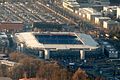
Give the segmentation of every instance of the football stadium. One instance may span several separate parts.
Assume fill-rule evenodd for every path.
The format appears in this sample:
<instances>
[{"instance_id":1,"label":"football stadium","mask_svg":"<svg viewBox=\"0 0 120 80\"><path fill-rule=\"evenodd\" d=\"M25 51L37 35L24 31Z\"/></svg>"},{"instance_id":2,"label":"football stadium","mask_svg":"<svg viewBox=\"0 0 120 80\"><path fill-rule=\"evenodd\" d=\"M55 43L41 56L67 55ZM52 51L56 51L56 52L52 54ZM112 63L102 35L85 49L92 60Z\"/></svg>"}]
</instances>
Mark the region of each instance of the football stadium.
<instances>
[{"instance_id":1,"label":"football stadium","mask_svg":"<svg viewBox=\"0 0 120 80\"><path fill-rule=\"evenodd\" d=\"M17 33L15 34L15 38L17 45L17 50L22 51L27 51L31 54L38 56L39 58L46 59L65 59L63 58L70 59L75 59L73 58L80 59L85 59L85 51L89 51L94 50L98 48L98 43L89 35L81 33L67 32L24 32L22 33Z\"/></svg>"}]
</instances>

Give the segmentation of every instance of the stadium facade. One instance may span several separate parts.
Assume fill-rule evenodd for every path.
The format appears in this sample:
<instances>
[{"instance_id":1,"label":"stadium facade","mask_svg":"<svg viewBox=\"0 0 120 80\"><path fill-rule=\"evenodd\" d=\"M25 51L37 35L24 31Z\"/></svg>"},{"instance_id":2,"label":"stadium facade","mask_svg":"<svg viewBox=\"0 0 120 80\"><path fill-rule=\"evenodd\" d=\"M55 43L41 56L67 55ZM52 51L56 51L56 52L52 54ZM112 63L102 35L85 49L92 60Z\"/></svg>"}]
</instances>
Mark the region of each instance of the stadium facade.
<instances>
[{"instance_id":1,"label":"stadium facade","mask_svg":"<svg viewBox=\"0 0 120 80\"><path fill-rule=\"evenodd\" d=\"M98 43L89 35L87 35L82 33L66 32L24 32L22 33L17 33L15 34L15 38L17 45L17 50L22 51L27 51L32 54L36 55L40 58L47 59L56 59L61 58L59 59L66 58L76 58L85 59L85 51L89 51L94 50L98 48Z\"/></svg>"}]
</instances>

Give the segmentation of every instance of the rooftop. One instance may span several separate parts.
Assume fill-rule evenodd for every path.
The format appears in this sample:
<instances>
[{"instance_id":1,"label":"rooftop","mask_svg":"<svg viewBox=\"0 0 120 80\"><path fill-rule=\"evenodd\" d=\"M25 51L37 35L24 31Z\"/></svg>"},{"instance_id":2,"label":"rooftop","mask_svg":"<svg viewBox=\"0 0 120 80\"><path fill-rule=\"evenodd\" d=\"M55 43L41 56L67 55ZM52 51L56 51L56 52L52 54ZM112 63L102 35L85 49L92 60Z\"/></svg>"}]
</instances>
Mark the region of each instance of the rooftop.
<instances>
[{"instance_id":1,"label":"rooftop","mask_svg":"<svg viewBox=\"0 0 120 80\"><path fill-rule=\"evenodd\" d=\"M98 17L96 18L103 19L111 19L108 17Z\"/></svg>"},{"instance_id":2,"label":"rooftop","mask_svg":"<svg viewBox=\"0 0 120 80\"><path fill-rule=\"evenodd\" d=\"M97 13L95 12L97 11L92 8L82 8L85 10L91 13Z\"/></svg>"},{"instance_id":3,"label":"rooftop","mask_svg":"<svg viewBox=\"0 0 120 80\"><path fill-rule=\"evenodd\" d=\"M104 21L110 24L119 24L119 22L117 21L111 20L107 20L109 21Z\"/></svg>"},{"instance_id":4,"label":"rooftop","mask_svg":"<svg viewBox=\"0 0 120 80\"><path fill-rule=\"evenodd\" d=\"M118 6L106 6L103 8L112 9L116 10Z\"/></svg>"},{"instance_id":5,"label":"rooftop","mask_svg":"<svg viewBox=\"0 0 120 80\"><path fill-rule=\"evenodd\" d=\"M101 0L101 2L110 2L110 0Z\"/></svg>"},{"instance_id":6,"label":"rooftop","mask_svg":"<svg viewBox=\"0 0 120 80\"><path fill-rule=\"evenodd\" d=\"M35 48L44 49L44 48L51 49L76 49L87 48L94 49L98 48L98 43L92 39L92 37L88 35L79 33L67 32L38 32L40 33L36 32L26 32L22 33L16 33L15 35L18 41L22 42L23 44L24 42L26 46L31 48Z\"/></svg>"},{"instance_id":7,"label":"rooftop","mask_svg":"<svg viewBox=\"0 0 120 80\"><path fill-rule=\"evenodd\" d=\"M97 13L93 13L92 15L101 15L101 16L103 15L99 12L95 12Z\"/></svg>"},{"instance_id":8,"label":"rooftop","mask_svg":"<svg viewBox=\"0 0 120 80\"><path fill-rule=\"evenodd\" d=\"M14 65L18 64L18 63L6 60L0 60L0 64L2 64L13 67ZM1 78L0 80L2 80Z\"/></svg>"},{"instance_id":9,"label":"rooftop","mask_svg":"<svg viewBox=\"0 0 120 80\"><path fill-rule=\"evenodd\" d=\"M4 32L0 32L0 38L7 38L7 36Z\"/></svg>"},{"instance_id":10,"label":"rooftop","mask_svg":"<svg viewBox=\"0 0 120 80\"><path fill-rule=\"evenodd\" d=\"M1 24L10 24L8 23L12 24L10 23L17 24L15 23L20 24L24 22L20 21L12 21L8 22L6 21L1 21Z\"/></svg>"}]
</instances>

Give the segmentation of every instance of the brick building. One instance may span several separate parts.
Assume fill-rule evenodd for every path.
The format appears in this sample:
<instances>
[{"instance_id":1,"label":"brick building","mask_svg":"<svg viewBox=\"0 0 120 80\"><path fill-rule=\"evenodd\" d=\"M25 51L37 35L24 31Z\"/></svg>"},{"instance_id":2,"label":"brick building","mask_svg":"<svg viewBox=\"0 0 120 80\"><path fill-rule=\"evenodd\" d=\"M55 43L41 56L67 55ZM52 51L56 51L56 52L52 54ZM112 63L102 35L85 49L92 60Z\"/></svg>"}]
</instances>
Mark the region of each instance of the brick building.
<instances>
[{"instance_id":1,"label":"brick building","mask_svg":"<svg viewBox=\"0 0 120 80\"><path fill-rule=\"evenodd\" d=\"M4 31L13 32L18 32L22 30L23 30L24 24L21 22L1 22L0 25L0 31Z\"/></svg>"}]
</instances>

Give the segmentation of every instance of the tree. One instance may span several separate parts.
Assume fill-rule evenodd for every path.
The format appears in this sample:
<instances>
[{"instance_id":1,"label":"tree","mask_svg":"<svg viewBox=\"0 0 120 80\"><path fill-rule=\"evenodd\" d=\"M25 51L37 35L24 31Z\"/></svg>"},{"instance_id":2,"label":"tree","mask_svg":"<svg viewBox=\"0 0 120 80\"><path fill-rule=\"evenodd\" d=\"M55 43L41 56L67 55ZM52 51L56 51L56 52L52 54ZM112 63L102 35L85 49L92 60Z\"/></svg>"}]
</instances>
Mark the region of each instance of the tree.
<instances>
[{"instance_id":1,"label":"tree","mask_svg":"<svg viewBox=\"0 0 120 80\"><path fill-rule=\"evenodd\" d=\"M52 62L41 61L41 60L30 57L27 56L22 53L14 52L10 54L10 60L18 62L19 64L14 66L9 73L9 75L12 79L17 80L21 78L27 77L28 78L33 78L35 77L39 80L45 80L43 79L52 80L69 80L71 79L70 72L69 72L65 69L61 68L57 63L58 62L54 62L50 63Z\"/></svg>"},{"instance_id":2,"label":"tree","mask_svg":"<svg viewBox=\"0 0 120 80\"><path fill-rule=\"evenodd\" d=\"M45 62L44 64L40 66L38 71L37 74L38 78L39 76L39 80L45 80L43 79L52 80L71 80L67 78L72 77L68 74L71 72L69 72L65 69L61 68L57 63L49 63L51 62L47 63Z\"/></svg>"},{"instance_id":3,"label":"tree","mask_svg":"<svg viewBox=\"0 0 120 80\"><path fill-rule=\"evenodd\" d=\"M83 69L78 68L78 69L74 74L72 78L72 80L87 80L88 76L85 72L86 71L81 70Z\"/></svg>"},{"instance_id":4,"label":"tree","mask_svg":"<svg viewBox=\"0 0 120 80\"><path fill-rule=\"evenodd\" d=\"M19 52L13 52L9 55L10 59L11 60L17 62L18 62L23 59L27 57L29 57L24 54Z\"/></svg>"},{"instance_id":5,"label":"tree","mask_svg":"<svg viewBox=\"0 0 120 80\"><path fill-rule=\"evenodd\" d=\"M23 75L26 75L27 78L31 78L36 77L36 75L40 65L41 65L42 62L40 60L34 59L30 57L26 57L28 58L24 58L20 60L18 65L14 66L10 73L10 77L13 79L17 80L21 78L26 77Z\"/></svg>"},{"instance_id":6,"label":"tree","mask_svg":"<svg viewBox=\"0 0 120 80\"><path fill-rule=\"evenodd\" d=\"M106 80L104 78L100 77L96 77L96 79L94 80Z\"/></svg>"}]
</instances>

